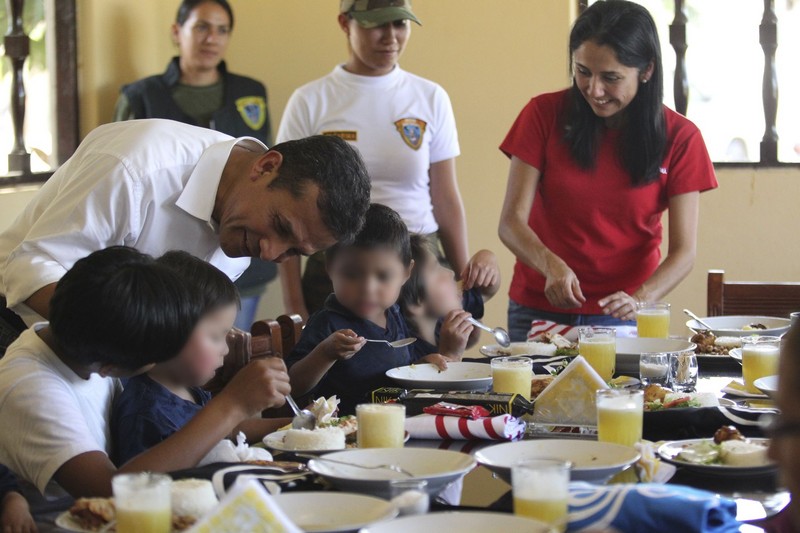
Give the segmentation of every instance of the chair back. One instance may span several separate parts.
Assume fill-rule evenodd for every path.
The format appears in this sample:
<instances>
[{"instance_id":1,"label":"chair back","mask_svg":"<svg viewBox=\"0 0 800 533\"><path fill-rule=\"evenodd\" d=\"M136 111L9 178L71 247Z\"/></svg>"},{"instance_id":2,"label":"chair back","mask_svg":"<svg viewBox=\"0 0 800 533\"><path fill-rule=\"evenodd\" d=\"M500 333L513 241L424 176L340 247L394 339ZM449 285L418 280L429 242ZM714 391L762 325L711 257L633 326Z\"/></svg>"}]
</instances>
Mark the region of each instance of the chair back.
<instances>
[{"instance_id":1,"label":"chair back","mask_svg":"<svg viewBox=\"0 0 800 533\"><path fill-rule=\"evenodd\" d=\"M788 318L791 312L800 311L800 283L796 282L725 282L724 277L724 270L709 270L708 275L707 298L707 316L740 315L769 316Z\"/></svg>"}]
</instances>

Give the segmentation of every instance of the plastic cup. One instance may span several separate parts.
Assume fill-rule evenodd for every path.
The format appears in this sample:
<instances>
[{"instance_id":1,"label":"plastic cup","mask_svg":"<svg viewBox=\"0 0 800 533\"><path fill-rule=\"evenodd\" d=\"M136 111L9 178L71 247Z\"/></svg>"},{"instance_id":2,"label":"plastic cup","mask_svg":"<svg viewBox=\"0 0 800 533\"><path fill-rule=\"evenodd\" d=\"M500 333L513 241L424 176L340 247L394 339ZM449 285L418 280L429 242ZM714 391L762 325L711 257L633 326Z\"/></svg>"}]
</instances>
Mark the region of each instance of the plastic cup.
<instances>
[{"instance_id":1,"label":"plastic cup","mask_svg":"<svg viewBox=\"0 0 800 533\"><path fill-rule=\"evenodd\" d=\"M579 328L579 353L584 357L587 362L601 377L604 381L609 382L613 377L615 369L616 355L616 330L612 328L589 327Z\"/></svg>"},{"instance_id":2,"label":"plastic cup","mask_svg":"<svg viewBox=\"0 0 800 533\"><path fill-rule=\"evenodd\" d=\"M493 391L499 393L516 393L530 400L531 394L531 383L533 375L532 368L532 359L527 357L502 357L492 359L491 364Z\"/></svg>"},{"instance_id":3,"label":"plastic cup","mask_svg":"<svg viewBox=\"0 0 800 533\"><path fill-rule=\"evenodd\" d=\"M357 443L359 448L400 448L404 447L405 427L405 406L400 404L362 404L356 406L356 411L358 428L357 435Z\"/></svg>"},{"instance_id":4,"label":"plastic cup","mask_svg":"<svg viewBox=\"0 0 800 533\"><path fill-rule=\"evenodd\" d=\"M113 477L112 486L116 510L116 532L121 533L169 533L172 527L171 504L171 479L168 475L148 473L138 473L136 474L123 474Z\"/></svg>"},{"instance_id":5,"label":"plastic cup","mask_svg":"<svg viewBox=\"0 0 800 533\"><path fill-rule=\"evenodd\" d=\"M670 326L670 304L666 303L640 303L637 308L636 319L638 337L649 338L668 338Z\"/></svg>"},{"instance_id":6,"label":"plastic cup","mask_svg":"<svg viewBox=\"0 0 800 533\"><path fill-rule=\"evenodd\" d=\"M561 460L545 459L523 460L512 467L512 489L514 514L535 519L545 523L562 532L566 530L568 510L568 487L570 479L570 463Z\"/></svg>"},{"instance_id":7,"label":"plastic cup","mask_svg":"<svg viewBox=\"0 0 800 533\"><path fill-rule=\"evenodd\" d=\"M597 391L596 398L598 422L598 441L620 444L631 447L642 439L643 415L643 391L639 390L617 389L603 389Z\"/></svg>"}]
</instances>

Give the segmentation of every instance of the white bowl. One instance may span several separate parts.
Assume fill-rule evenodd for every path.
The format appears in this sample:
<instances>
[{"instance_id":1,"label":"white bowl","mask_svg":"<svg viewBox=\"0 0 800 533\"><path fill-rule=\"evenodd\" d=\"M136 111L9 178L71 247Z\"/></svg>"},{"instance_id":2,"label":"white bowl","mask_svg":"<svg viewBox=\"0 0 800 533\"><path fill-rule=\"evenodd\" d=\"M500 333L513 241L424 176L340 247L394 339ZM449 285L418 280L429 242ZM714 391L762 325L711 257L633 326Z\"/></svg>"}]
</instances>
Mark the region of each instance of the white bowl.
<instances>
[{"instance_id":1,"label":"white bowl","mask_svg":"<svg viewBox=\"0 0 800 533\"><path fill-rule=\"evenodd\" d=\"M394 518L397 514L397 509L386 500L364 495L346 493L314 491L310 492L296 492L280 494L273 498L293 523L305 532L344 532L355 531L374 523Z\"/></svg>"},{"instance_id":2,"label":"white bowl","mask_svg":"<svg viewBox=\"0 0 800 533\"><path fill-rule=\"evenodd\" d=\"M777 393L778 387L778 375L771 375L773 376L768 376L757 379L753 382L754 386L772 399L774 400Z\"/></svg>"},{"instance_id":3,"label":"white bowl","mask_svg":"<svg viewBox=\"0 0 800 533\"><path fill-rule=\"evenodd\" d=\"M542 439L521 441L499 444L483 448L474 454L477 461L506 481L510 483L512 466L522 460L546 458L572 462L571 481L585 481L595 483L602 483L638 460L641 455L633 448L611 443L583 440L559 439Z\"/></svg>"},{"instance_id":4,"label":"white bowl","mask_svg":"<svg viewBox=\"0 0 800 533\"><path fill-rule=\"evenodd\" d=\"M789 330L791 323L790 319L784 318L761 316L720 316L716 317L701 318L712 328L711 331L717 337L725 336L742 337L753 335L774 336L780 336L784 334ZM695 333L707 330L693 319L686 322L686 326ZM760 323L766 326L767 330L742 330L742 327L752 323Z\"/></svg>"},{"instance_id":5,"label":"white bowl","mask_svg":"<svg viewBox=\"0 0 800 533\"><path fill-rule=\"evenodd\" d=\"M436 496L450 483L462 477L474 468L477 463L471 456L464 453L433 449L409 448L374 448L372 449L354 449L331 453L308 462L309 469L324 478L340 490L367 494L386 498L390 497L390 481L400 479L427 480L427 490L432 497ZM401 473L386 469L368 469L324 461L326 458L362 466L396 465L414 474L411 478Z\"/></svg>"},{"instance_id":6,"label":"white bowl","mask_svg":"<svg viewBox=\"0 0 800 533\"><path fill-rule=\"evenodd\" d=\"M421 389L456 390L488 390L492 383L491 366L485 363L459 362L448 363L448 370L442 371L432 364L416 364L387 370L386 375L405 387Z\"/></svg>"},{"instance_id":7,"label":"white bowl","mask_svg":"<svg viewBox=\"0 0 800 533\"><path fill-rule=\"evenodd\" d=\"M456 531L460 533L485 533L492 532L541 533L553 531L549 526L539 521L510 514L491 512L444 512L421 515L408 516L381 523L362 529L361 533L397 533L420 532L445 532Z\"/></svg>"},{"instance_id":8,"label":"white bowl","mask_svg":"<svg viewBox=\"0 0 800 533\"><path fill-rule=\"evenodd\" d=\"M679 353L694 352L696 345L686 340L679 339L647 338L638 338L618 337L616 340L616 374L625 373L639 375L639 360L642 353L656 352Z\"/></svg>"}]
</instances>

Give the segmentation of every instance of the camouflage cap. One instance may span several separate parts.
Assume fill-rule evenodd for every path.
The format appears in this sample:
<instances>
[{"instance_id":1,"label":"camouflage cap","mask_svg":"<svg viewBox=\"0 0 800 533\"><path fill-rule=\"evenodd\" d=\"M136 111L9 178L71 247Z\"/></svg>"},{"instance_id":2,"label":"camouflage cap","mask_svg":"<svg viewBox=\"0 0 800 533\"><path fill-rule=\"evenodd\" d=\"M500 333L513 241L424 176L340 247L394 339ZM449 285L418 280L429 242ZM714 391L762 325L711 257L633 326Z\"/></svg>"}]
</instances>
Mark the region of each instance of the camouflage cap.
<instances>
[{"instance_id":1,"label":"camouflage cap","mask_svg":"<svg viewBox=\"0 0 800 533\"><path fill-rule=\"evenodd\" d=\"M341 5L340 12L352 16L363 28L373 28L398 20L410 20L420 25L422 24L416 17L412 11L411 6L411 0L341 0Z\"/></svg>"}]
</instances>

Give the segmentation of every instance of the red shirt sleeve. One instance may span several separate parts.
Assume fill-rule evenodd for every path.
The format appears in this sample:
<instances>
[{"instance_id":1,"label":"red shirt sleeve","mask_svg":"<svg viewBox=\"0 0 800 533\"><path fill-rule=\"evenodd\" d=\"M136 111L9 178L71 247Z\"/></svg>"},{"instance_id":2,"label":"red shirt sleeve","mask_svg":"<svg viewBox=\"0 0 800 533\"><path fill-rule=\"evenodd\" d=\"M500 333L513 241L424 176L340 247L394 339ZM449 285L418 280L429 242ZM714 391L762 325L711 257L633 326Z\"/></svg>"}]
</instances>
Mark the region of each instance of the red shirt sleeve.
<instances>
[{"instance_id":1,"label":"red shirt sleeve","mask_svg":"<svg viewBox=\"0 0 800 533\"><path fill-rule=\"evenodd\" d=\"M531 99L518 116L501 145L500 150L510 158L514 156L543 173L546 162L546 150L549 137L559 130L557 124L566 94L566 90L561 92L544 94Z\"/></svg>"},{"instance_id":2,"label":"red shirt sleeve","mask_svg":"<svg viewBox=\"0 0 800 533\"><path fill-rule=\"evenodd\" d=\"M669 143L664 160L668 177L666 185L666 192L669 197L696 191L703 192L719 187L713 165L700 131L692 122L669 108L665 108L665 117L667 126Z\"/></svg>"}]
</instances>

